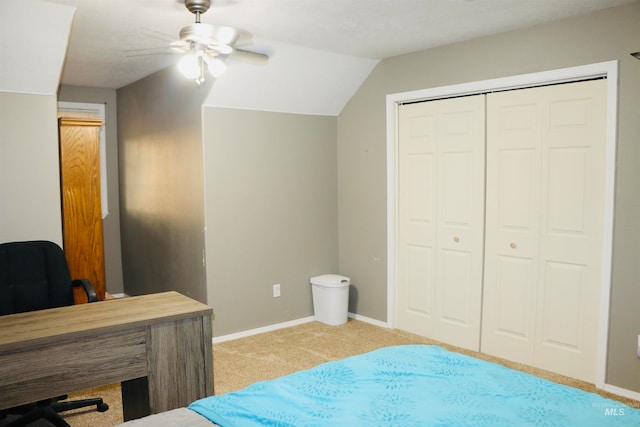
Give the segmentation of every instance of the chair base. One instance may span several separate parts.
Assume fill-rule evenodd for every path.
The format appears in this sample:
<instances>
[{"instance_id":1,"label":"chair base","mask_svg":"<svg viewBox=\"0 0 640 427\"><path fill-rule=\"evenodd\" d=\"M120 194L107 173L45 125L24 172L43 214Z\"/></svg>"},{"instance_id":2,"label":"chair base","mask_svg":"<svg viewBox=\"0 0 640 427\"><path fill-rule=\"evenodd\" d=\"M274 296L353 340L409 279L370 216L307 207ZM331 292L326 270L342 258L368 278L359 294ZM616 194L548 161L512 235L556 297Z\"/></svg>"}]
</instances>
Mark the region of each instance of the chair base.
<instances>
[{"instance_id":1,"label":"chair base","mask_svg":"<svg viewBox=\"0 0 640 427\"><path fill-rule=\"evenodd\" d=\"M102 398L92 398L88 399L69 401L64 401L56 402L51 405L56 413L87 407L95 405L98 412L104 412L108 410L109 406L105 403L104 403Z\"/></svg>"},{"instance_id":2,"label":"chair base","mask_svg":"<svg viewBox=\"0 0 640 427\"><path fill-rule=\"evenodd\" d=\"M27 405L10 411L13 414L19 414L20 417L6 424L2 424L3 427L25 427L29 424L42 419L46 420L54 426L59 427L71 427L62 417L59 413L62 412L92 406L96 406L97 412L106 412L110 407L104 402L102 398L92 398L72 401L54 401L48 400L39 402L34 405ZM59 398L65 399L66 395Z\"/></svg>"}]
</instances>

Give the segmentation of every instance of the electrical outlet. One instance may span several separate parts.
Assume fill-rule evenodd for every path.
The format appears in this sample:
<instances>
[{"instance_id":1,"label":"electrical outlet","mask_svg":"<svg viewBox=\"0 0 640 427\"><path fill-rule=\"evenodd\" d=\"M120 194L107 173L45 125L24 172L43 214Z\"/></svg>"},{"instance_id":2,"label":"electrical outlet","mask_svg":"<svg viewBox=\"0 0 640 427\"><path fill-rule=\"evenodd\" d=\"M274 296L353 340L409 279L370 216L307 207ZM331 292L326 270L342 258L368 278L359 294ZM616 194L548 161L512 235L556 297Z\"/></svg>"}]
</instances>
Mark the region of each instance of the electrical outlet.
<instances>
[{"instance_id":1,"label":"electrical outlet","mask_svg":"<svg viewBox=\"0 0 640 427\"><path fill-rule=\"evenodd\" d=\"M637 356L640 360L640 335L638 335L637 353Z\"/></svg>"},{"instance_id":2,"label":"electrical outlet","mask_svg":"<svg viewBox=\"0 0 640 427\"><path fill-rule=\"evenodd\" d=\"M273 298L280 297L281 293L280 284L274 284L273 287Z\"/></svg>"}]
</instances>

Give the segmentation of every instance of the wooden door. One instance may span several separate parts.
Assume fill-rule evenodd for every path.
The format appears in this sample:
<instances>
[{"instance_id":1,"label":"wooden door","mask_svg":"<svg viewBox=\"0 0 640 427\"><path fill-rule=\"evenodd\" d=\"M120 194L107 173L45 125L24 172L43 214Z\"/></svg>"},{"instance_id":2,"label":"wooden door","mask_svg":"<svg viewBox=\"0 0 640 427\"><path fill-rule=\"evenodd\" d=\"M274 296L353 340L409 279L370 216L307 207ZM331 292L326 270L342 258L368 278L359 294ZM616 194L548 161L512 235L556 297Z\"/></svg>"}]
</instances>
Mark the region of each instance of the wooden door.
<instances>
[{"instance_id":1,"label":"wooden door","mask_svg":"<svg viewBox=\"0 0 640 427\"><path fill-rule=\"evenodd\" d=\"M606 80L596 80L500 93L488 95L487 118L488 122L487 229L482 351L591 382L595 381L599 304L603 245L606 101Z\"/></svg>"},{"instance_id":2,"label":"wooden door","mask_svg":"<svg viewBox=\"0 0 640 427\"><path fill-rule=\"evenodd\" d=\"M60 165L64 247L72 278L88 278L95 287L99 299L103 300L105 296L105 278L102 219L100 189L100 166L99 133L102 120L89 118L63 118L59 119ZM75 290L76 302L87 302L83 290Z\"/></svg>"},{"instance_id":3,"label":"wooden door","mask_svg":"<svg viewBox=\"0 0 640 427\"><path fill-rule=\"evenodd\" d=\"M479 350L482 288L484 210L484 95L465 97L404 105L400 107L399 128L399 254L397 327L455 345L475 350Z\"/></svg>"}]
</instances>

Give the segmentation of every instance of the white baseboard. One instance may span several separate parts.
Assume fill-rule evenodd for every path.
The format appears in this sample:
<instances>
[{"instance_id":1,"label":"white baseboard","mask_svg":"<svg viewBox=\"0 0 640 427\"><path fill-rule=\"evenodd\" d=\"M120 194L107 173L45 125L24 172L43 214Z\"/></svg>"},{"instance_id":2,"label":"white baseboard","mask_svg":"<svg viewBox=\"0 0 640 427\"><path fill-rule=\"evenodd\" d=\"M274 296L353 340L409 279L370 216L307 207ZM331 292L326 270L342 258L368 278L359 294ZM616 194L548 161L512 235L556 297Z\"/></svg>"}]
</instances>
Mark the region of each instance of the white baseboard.
<instances>
[{"instance_id":1,"label":"white baseboard","mask_svg":"<svg viewBox=\"0 0 640 427\"><path fill-rule=\"evenodd\" d=\"M312 316L262 327L226 335L215 337L212 340L213 344L221 343L227 341L233 340L250 336L286 328L314 321L314 317ZM365 316L357 315L359 314L348 313L348 317L380 327L389 328L388 324Z\"/></svg>"},{"instance_id":2,"label":"white baseboard","mask_svg":"<svg viewBox=\"0 0 640 427\"><path fill-rule=\"evenodd\" d=\"M360 315L351 313L347 313L349 317L362 322L367 323L384 328L390 328L390 326L387 322L383 322L375 319Z\"/></svg>"},{"instance_id":3,"label":"white baseboard","mask_svg":"<svg viewBox=\"0 0 640 427\"><path fill-rule=\"evenodd\" d=\"M635 400L640 401L640 393L615 386L608 384L604 384L603 390L620 396ZM636 409L640 409L640 408L636 407Z\"/></svg>"},{"instance_id":4,"label":"white baseboard","mask_svg":"<svg viewBox=\"0 0 640 427\"><path fill-rule=\"evenodd\" d=\"M253 329L231 334L215 337L212 340L213 344L219 343L246 337L272 331L302 324L310 322L314 320L313 316L303 318L299 319L276 324L270 325L263 327Z\"/></svg>"},{"instance_id":5,"label":"white baseboard","mask_svg":"<svg viewBox=\"0 0 640 427\"><path fill-rule=\"evenodd\" d=\"M109 294L113 297L116 298L123 298L128 297L130 296L125 293L117 293L113 294Z\"/></svg>"}]
</instances>

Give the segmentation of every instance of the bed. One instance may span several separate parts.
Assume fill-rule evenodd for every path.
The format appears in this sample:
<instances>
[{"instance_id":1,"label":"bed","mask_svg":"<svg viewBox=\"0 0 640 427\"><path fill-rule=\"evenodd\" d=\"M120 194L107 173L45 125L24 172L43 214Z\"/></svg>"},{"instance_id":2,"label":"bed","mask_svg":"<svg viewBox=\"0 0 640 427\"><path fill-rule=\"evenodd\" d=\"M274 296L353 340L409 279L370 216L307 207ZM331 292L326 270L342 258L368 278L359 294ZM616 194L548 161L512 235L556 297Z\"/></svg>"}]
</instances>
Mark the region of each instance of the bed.
<instances>
[{"instance_id":1,"label":"bed","mask_svg":"<svg viewBox=\"0 0 640 427\"><path fill-rule=\"evenodd\" d=\"M194 401L190 406L121 424L126 427L265 427L305 427L446 426L450 427L493 426L527 426L640 427L640 410L598 395L548 381L528 374L430 345L404 345L388 347L338 361L324 363L314 368L269 381L259 382L239 391Z\"/></svg>"}]
</instances>

